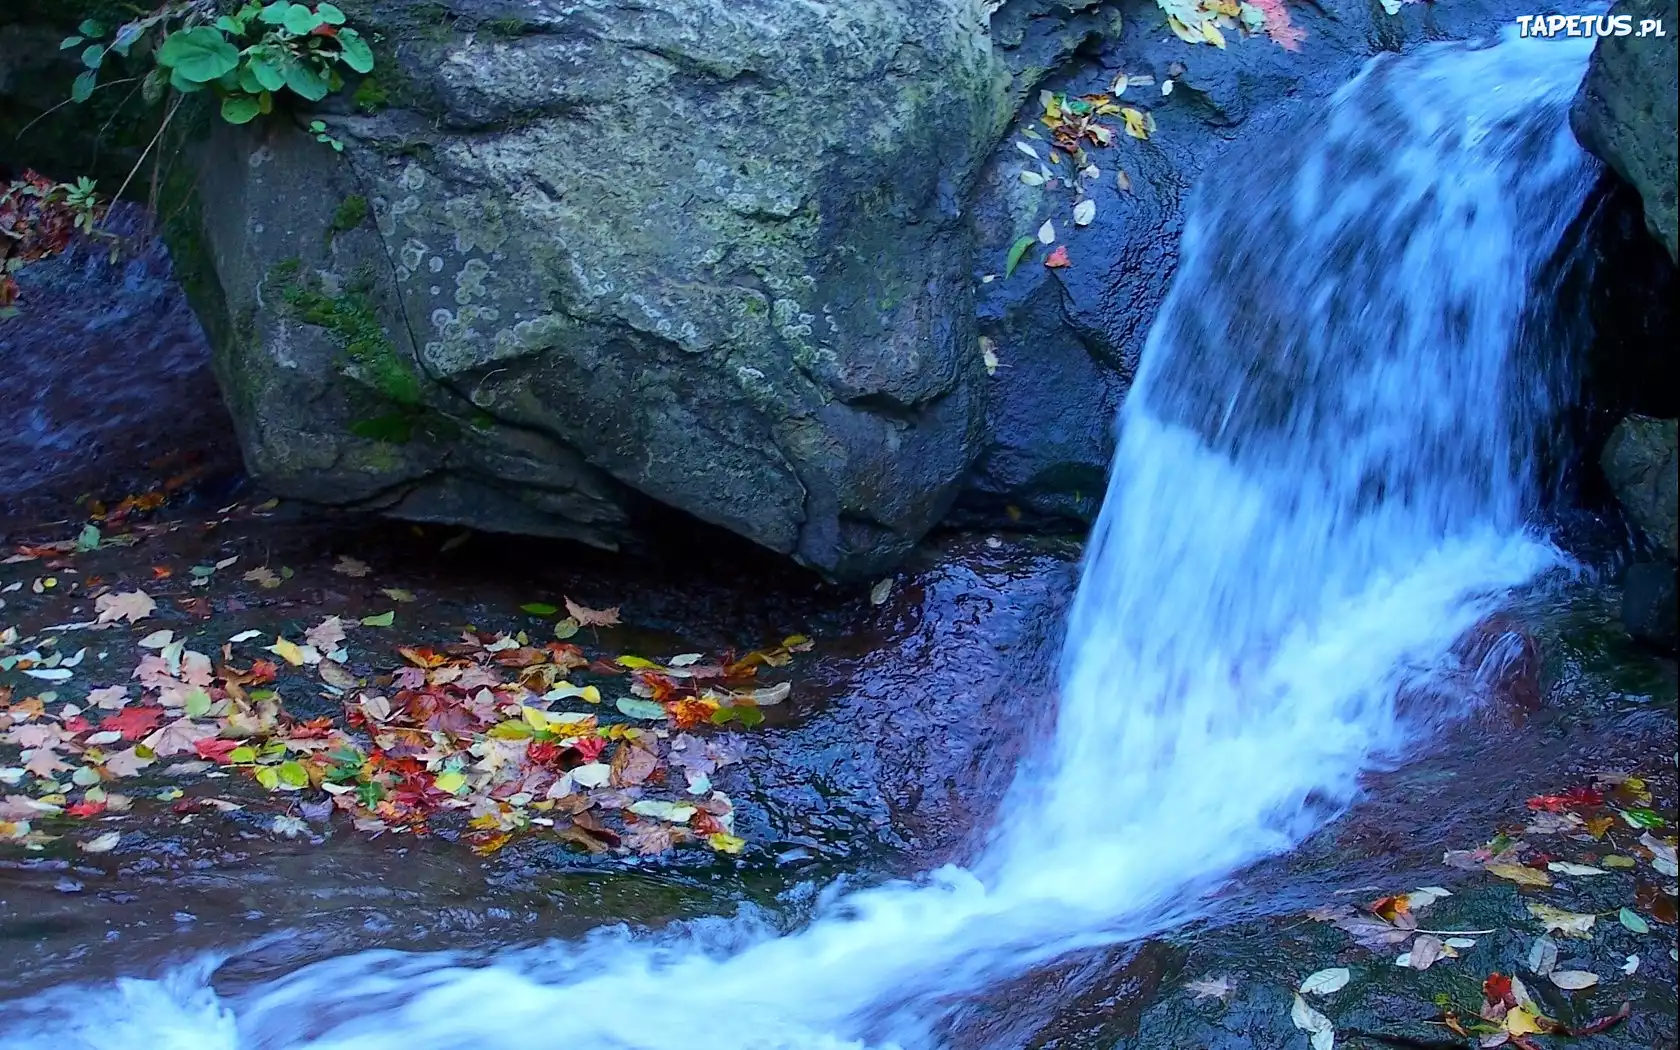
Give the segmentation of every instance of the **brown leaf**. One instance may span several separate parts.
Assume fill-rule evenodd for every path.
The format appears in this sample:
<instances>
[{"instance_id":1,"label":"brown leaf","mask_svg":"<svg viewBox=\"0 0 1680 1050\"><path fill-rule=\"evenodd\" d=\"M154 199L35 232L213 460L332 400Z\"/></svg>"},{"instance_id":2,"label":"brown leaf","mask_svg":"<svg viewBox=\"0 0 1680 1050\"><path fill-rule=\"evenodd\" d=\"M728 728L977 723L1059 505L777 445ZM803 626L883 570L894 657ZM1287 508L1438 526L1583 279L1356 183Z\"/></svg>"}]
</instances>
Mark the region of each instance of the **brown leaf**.
<instances>
[{"instance_id":1,"label":"brown leaf","mask_svg":"<svg viewBox=\"0 0 1680 1050\"><path fill-rule=\"evenodd\" d=\"M580 626L596 627L613 626L621 623L619 606L603 610L598 610L579 605L567 598L563 601L568 613Z\"/></svg>"},{"instance_id":2,"label":"brown leaf","mask_svg":"<svg viewBox=\"0 0 1680 1050\"><path fill-rule=\"evenodd\" d=\"M133 623L150 615L156 608L156 603L150 596L141 591L136 590L131 592L109 593L99 596L95 602L98 623L106 623L124 620Z\"/></svg>"},{"instance_id":3,"label":"brown leaf","mask_svg":"<svg viewBox=\"0 0 1680 1050\"><path fill-rule=\"evenodd\" d=\"M652 774L659 764L657 756L642 748L626 742L620 745L616 751L611 762L612 776L612 783L618 787L641 785Z\"/></svg>"}]
</instances>

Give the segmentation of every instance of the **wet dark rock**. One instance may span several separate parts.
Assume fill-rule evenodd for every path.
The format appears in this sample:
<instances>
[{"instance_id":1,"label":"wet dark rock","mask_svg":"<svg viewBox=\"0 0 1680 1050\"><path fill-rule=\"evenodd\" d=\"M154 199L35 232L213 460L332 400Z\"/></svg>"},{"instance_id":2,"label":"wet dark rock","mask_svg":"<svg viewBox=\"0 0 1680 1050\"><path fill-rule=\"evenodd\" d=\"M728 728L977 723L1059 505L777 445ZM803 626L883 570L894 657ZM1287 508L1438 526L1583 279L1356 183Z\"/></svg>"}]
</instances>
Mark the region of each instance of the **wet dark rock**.
<instances>
[{"instance_id":1,"label":"wet dark rock","mask_svg":"<svg viewBox=\"0 0 1680 1050\"><path fill-rule=\"evenodd\" d=\"M34 517L60 516L64 504L86 493L114 501L187 471L226 476L237 467L237 453L226 440L232 426L222 406L203 333L174 279L167 251L148 231L149 218L137 208L123 207L107 223L113 239L78 238L66 253L28 266L17 275L22 292L18 314L0 324L0 482L0 531Z\"/></svg>"},{"instance_id":2,"label":"wet dark rock","mask_svg":"<svg viewBox=\"0 0 1680 1050\"><path fill-rule=\"evenodd\" d=\"M1623 574L1622 620L1630 634L1635 638L1672 650L1676 647L1677 629L1676 565L1673 561L1634 563Z\"/></svg>"},{"instance_id":3,"label":"wet dark rock","mask_svg":"<svg viewBox=\"0 0 1680 1050\"><path fill-rule=\"evenodd\" d=\"M1677 259L1680 219L1677 210L1677 121L1680 117L1680 64L1673 38L1680 8L1674 0L1620 0L1609 13L1632 18L1636 32L1599 40L1571 114L1571 125L1582 144L1639 191L1644 203L1646 223L1652 234L1665 245L1671 259ZM1638 35L1639 22L1655 19L1668 29L1665 36Z\"/></svg>"},{"instance_id":4,"label":"wet dark rock","mask_svg":"<svg viewBox=\"0 0 1680 1050\"><path fill-rule=\"evenodd\" d=\"M1308 32L1300 50L1293 53L1262 37L1234 41L1224 50L1181 42L1165 31L1155 4L1124 4L1125 29L1106 35L1043 80L1043 88L1072 95L1107 92L1116 74L1149 75L1153 85L1129 88L1120 101L1152 112L1158 128L1146 143L1120 135L1116 146L1088 150L1101 175L1088 185L1097 213L1090 227L1074 228L1068 161L1047 168L1061 186L1027 186L1019 173L1039 167L1016 148L1019 141L1048 156L1048 141L1027 136L1029 128L1044 133L1036 92L1025 100L1004 141L993 151L968 204L977 252L978 302L981 335L993 342L1000 366L989 381L982 451L951 517L964 524L1075 528L1092 522L1101 503L1113 442L1113 416L1135 373L1151 323L1172 279L1189 188L1213 160L1240 141L1256 145L1281 132L1290 113L1320 103L1375 52L1404 49L1423 41L1480 35L1508 22L1508 4L1409 4L1392 17L1375 4L1333 1L1289 7L1293 22ZM1006 255L1017 238L1032 234L1050 219L1072 262L1066 269L1046 269L1047 248L1035 245L1012 276L1004 277ZM1172 94L1162 97L1159 83L1181 66ZM1130 189L1116 183L1123 170Z\"/></svg>"},{"instance_id":5,"label":"wet dark rock","mask_svg":"<svg viewBox=\"0 0 1680 1050\"><path fill-rule=\"evenodd\" d=\"M917 868L960 854L994 811L1027 746L1047 734L1054 721L1053 673L1064 604L1071 595L1076 565L1067 553L965 539L938 544L898 577L890 601L878 608L863 607L849 625L825 634L815 669L797 685L796 696L814 696L815 710L796 725L748 736L748 756L723 779L738 804L737 823L749 839L784 854L802 849L830 858L886 847L909 854L904 865Z\"/></svg>"},{"instance_id":6,"label":"wet dark rock","mask_svg":"<svg viewBox=\"0 0 1680 1050\"><path fill-rule=\"evenodd\" d=\"M1680 421L1632 415L1626 418L1612 433L1602 453L1601 462L1606 477L1630 520L1654 549L1672 560L1680 553L1680 494L1680 454L1677 450L1677 441L1680 437Z\"/></svg>"}]
</instances>

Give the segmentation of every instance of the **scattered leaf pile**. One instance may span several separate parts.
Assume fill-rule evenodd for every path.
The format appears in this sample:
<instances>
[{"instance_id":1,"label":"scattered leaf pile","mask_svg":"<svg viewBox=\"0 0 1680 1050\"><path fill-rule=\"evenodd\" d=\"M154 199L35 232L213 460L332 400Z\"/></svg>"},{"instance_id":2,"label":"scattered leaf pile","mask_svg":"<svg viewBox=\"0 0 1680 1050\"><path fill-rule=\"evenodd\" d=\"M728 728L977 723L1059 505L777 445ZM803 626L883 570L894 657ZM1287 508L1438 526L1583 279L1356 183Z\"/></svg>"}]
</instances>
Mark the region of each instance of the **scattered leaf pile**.
<instances>
[{"instance_id":1,"label":"scattered leaf pile","mask_svg":"<svg viewBox=\"0 0 1680 1050\"><path fill-rule=\"evenodd\" d=\"M32 171L26 171L21 177L0 189L0 317L11 311L18 296L15 274L26 265L63 252L78 229L91 232L105 209L96 202L93 183L85 178L73 184L56 183Z\"/></svg>"},{"instance_id":2,"label":"scattered leaf pile","mask_svg":"<svg viewBox=\"0 0 1680 1050\"><path fill-rule=\"evenodd\" d=\"M1225 32L1238 30L1249 35L1263 32L1287 50L1298 50L1306 32L1291 24L1284 0L1256 0L1238 3L1233 0L1156 0L1166 14L1169 27L1180 39L1192 44L1210 44L1219 48L1226 48Z\"/></svg>"},{"instance_id":3,"label":"scattered leaf pile","mask_svg":"<svg viewBox=\"0 0 1680 1050\"><path fill-rule=\"evenodd\" d=\"M119 820L143 792L173 804L178 813L243 809L243 802L140 786L121 794L114 784L154 775L246 778L318 821L340 810L362 831L426 834L439 817L456 817L475 850L493 853L521 832L541 830L588 851L655 854L690 842L733 854L745 847L733 828L733 802L710 782L716 770L740 759L739 743L712 730L730 724L755 726L791 689L759 680L762 671L786 666L813 643L801 636L740 656L684 653L659 661L629 654L591 656L572 642L469 630L449 646L397 646L403 664L369 682L350 670L346 632L357 627L389 628L394 612L348 622L331 616L294 639L276 636L261 657L238 658L235 648L262 642L254 629L231 636L215 655L196 650L165 628L137 638L142 654L128 684L102 686L73 701L50 691L23 698L0 686L0 744L18 748L15 766L0 760L0 784L15 791L0 800L0 840L38 848L60 836L50 831L68 820ZM59 683L77 673L87 649L67 655L55 642L23 639L12 627L0 634L0 668ZM62 628L92 631L121 630L152 617L158 603L139 590L105 590L94 598L95 620ZM300 718L286 710L278 680L289 669L319 677L321 692L342 702L346 719ZM619 623L617 610L594 610L569 601L556 635ZM286 814L273 825L282 834L300 834L308 824ZM334 568L346 575L366 574L366 565L346 557ZM118 840L102 835L81 845L98 853Z\"/></svg>"},{"instance_id":4,"label":"scattered leaf pile","mask_svg":"<svg viewBox=\"0 0 1680 1050\"><path fill-rule=\"evenodd\" d=\"M1618 773L1606 773L1563 794L1531 797L1527 822L1477 849L1448 851L1442 859L1447 867L1481 873L1515 884L1524 892L1567 888L1569 880L1591 880L1631 888L1631 903L1607 913L1578 912L1537 900L1524 901L1527 917L1539 931L1526 957L1532 975L1563 992L1584 993L1601 987L1610 977L1590 970L1560 966L1560 941L1592 942L1606 913L1629 934L1649 936L1653 922L1672 927L1676 922L1676 843L1669 822L1654 809L1650 790L1641 778ZM1367 950L1393 956L1394 965L1420 971L1462 957L1484 936L1500 931L1428 928L1426 912L1453 893L1437 885L1374 900L1362 906L1340 903L1313 910L1308 917L1335 926ZM1484 978L1480 1004L1442 1004L1440 1025L1484 1048L1507 1046L1537 1050L1536 1036L1583 1036L1605 1031L1630 1016L1630 1004L1577 1026L1549 1017L1517 976L1495 972ZM1302 982L1290 1016L1296 1027L1308 1033L1314 1050L1328 1050L1335 1044L1335 1025L1302 997L1330 994L1347 984L1347 969L1320 970ZM1198 997L1230 994L1231 988L1205 979L1189 989ZM1641 956L1632 954L1618 968L1624 977L1639 971ZM1545 837L1556 845L1538 848L1520 836ZM1680 962L1680 951L1668 947L1669 959Z\"/></svg>"}]
</instances>

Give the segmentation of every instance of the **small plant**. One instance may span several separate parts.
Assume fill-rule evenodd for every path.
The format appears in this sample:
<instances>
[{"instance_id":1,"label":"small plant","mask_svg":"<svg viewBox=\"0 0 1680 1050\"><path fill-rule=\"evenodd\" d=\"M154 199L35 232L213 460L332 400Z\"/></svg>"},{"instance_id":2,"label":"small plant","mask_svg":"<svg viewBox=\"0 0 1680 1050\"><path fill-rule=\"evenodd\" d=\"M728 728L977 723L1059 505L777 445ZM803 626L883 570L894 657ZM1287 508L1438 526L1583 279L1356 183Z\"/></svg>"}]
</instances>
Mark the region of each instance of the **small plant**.
<instances>
[{"instance_id":1,"label":"small plant","mask_svg":"<svg viewBox=\"0 0 1680 1050\"><path fill-rule=\"evenodd\" d=\"M74 231L92 234L106 207L99 202L94 181L83 176L72 183L55 183L33 172L26 172L22 177L0 188L0 317L13 316L19 291L14 275L29 263L56 255L67 247Z\"/></svg>"},{"instance_id":2,"label":"small plant","mask_svg":"<svg viewBox=\"0 0 1680 1050\"><path fill-rule=\"evenodd\" d=\"M176 0L117 28L107 40L107 27L91 19L81 24L79 33L64 40L61 49L81 48L85 70L73 83L72 98L79 102L90 98L97 88L100 71L113 54L123 59L147 55L155 65L141 77L141 91L148 103L156 103L172 90L182 95L208 91L220 99L221 116L231 124L244 124L273 111L276 98L287 92L312 103L343 87L345 71L365 75L374 69L374 56L366 40L346 23L345 13L331 3L248 2L232 14L218 14L215 0Z\"/></svg>"}]
</instances>

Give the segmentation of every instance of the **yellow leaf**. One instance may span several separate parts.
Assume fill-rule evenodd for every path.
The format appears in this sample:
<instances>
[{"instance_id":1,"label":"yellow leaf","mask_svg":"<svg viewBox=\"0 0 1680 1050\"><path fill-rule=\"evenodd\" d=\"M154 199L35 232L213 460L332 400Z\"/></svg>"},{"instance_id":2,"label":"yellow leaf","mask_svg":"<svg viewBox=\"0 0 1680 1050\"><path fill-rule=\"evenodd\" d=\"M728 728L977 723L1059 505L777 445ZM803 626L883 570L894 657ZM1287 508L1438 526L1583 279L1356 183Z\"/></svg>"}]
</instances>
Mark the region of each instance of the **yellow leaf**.
<instances>
[{"instance_id":1,"label":"yellow leaf","mask_svg":"<svg viewBox=\"0 0 1680 1050\"><path fill-rule=\"evenodd\" d=\"M1169 15L1168 21L1170 28L1174 34L1187 43L1196 44L1203 43L1204 39L1198 31L1192 29L1175 16Z\"/></svg>"},{"instance_id":2,"label":"yellow leaf","mask_svg":"<svg viewBox=\"0 0 1680 1050\"><path fill-rule=\"evenodd\" d=\"M526 706L521 708L521 714L525 722L530 726L533 731L541 732L548 728L550 721L548 714L539 709Z\"/></svg>"},{"instance_id":3,"label":"yellow leaf","mask_svg":"<svg viewBox=\"0 0 1680 1050\"><path fill-rule=\"evenodd\" d=\"M1523 1035L1540 1033L1542 1029L1538 1024L1534 1015L1519 1005L1509 1010L1504 1019L1504 1030L1513 1035Z\"/></svg>"},{"instance_id":4,"label":"yellow leaf","mask_svg":"<svg viewBox=\"0 0 1680 1050\"><path fill-rule=\"evenodd\" d=\"M1543 887L1552 885L1550 877L1544 872L1518 864L1503 863L1487 865L1485 869L1489 874L1526 886Z\"/></svg>"},{"instance_id":5,"label":"yellow leaf","mask_svg":"<svg viewBox=\"0 0 1680 1050\"><path fill-rule=\"evenodd\" d=\"M302 666L305 659L300 647L284 638L280 637L273 646L268 647L268 651L272 652L281 657L293 666Z\"/></svg>"},{"instance_id":6,"label":"yellow leaf","mask_svg":"<svg viewBox=\"0 0 1680 1050\"><path fill-rule=\"evenodd\" d=\"M1201 32L1206 41L1221 49L1225 49L1226 45L1223 35L1213 21L1209 20L1201 23Z\"/></svg>"},{"instance_id":7,"label":"yellow leaf","mask_svg":"<svg viewBox=\"0 0 1680 1050\"><path fill-rule=\"evenodd\" d=\"M633 655L621 655L615 658L615 662L623 667L631 669L646 669L658 667L655 662Z\"/></svg>"},{"instance_id":8,"label":"yellow leaf","mask_svg":"<svg viewBox=\"0 0 1680 1050\"><path fill-rule=\"evenodd\" d=\"M466 777L459 770L446 770L435 777L434 784L437 789L452 794L458 794L466 784Z\"/></svg>"},{"instance_id":9,"label":"yellow leaf","mask_svg":"<svg viewBox=\"0 0 1680 1050\"><path fill-rule=\"evenodd\" d=\"M1141 140L1147 140L1148 134L1145 113L1135 108L1127 107L1122 110L1122 116L1124 120L1127 134Z\"/></svg>"},{"instance_id":10,"label":"yellow leaf","mask_svg":"<svg viewBox=\"0 0 1680 1050\"><path fill-rule=\"evenodd\" d=\"M1596 921L1596 916L1589 913L1575 913L1537 902L1530 902L1527 909L1533 916L1541 921L1549 932L1557 932L1564 936L1580 939L1590 939L1592 928Z\"/></svg>"},{"instance_id":11,"label":"yellow leaf","mask_svg":"<svg viewBox=\"0 0 1680 1050\"><path fill-rule=\"evenodd\" d=\"M724 832L718 832L707 837L707 844L716 851L729 854L739 854L745 846L745 840Z\"/></svg>"}]
</instances>

